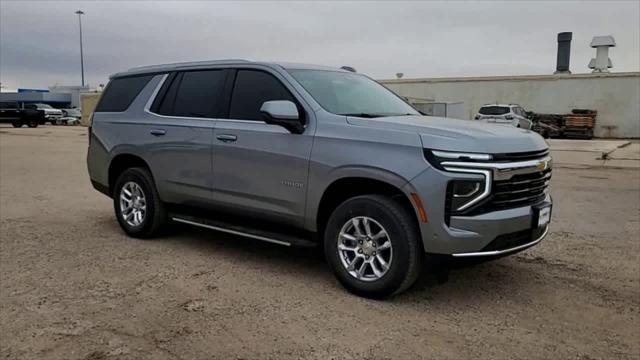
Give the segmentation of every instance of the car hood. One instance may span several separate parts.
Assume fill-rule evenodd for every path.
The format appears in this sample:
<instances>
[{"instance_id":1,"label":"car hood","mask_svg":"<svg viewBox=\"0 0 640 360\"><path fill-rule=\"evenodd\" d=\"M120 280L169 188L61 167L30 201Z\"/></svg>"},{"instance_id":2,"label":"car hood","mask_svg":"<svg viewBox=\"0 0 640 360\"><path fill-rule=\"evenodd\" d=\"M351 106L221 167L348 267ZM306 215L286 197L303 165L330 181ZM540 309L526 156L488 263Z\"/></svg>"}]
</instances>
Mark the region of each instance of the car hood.
<instances>
[{"instance_id":1,"label":"car hood","mask_svg":"<svg viewBox=\"0 0 640 360\"><path fill-rule=\"evenodd\" d=\"M393 116L395 117L369 118L347 117L348 124L400 131L416 131L421 138L424 148L440 150L460 151L490 153L501 153L522 152L543 150L549 147L541 136L530 130L470 120L463 120L426 116Z\"/></svg>"},{"instance_id":2,"label":"car hood","mask_svg":"<svg viewBox=\"0 0 640 360\"><path fill-rule=\"evenodd\" d=\"M58 109L50 109L46 108L42 110L44 110L45 114L62 114L62 111Z\"/></svg>"}]
</instances>

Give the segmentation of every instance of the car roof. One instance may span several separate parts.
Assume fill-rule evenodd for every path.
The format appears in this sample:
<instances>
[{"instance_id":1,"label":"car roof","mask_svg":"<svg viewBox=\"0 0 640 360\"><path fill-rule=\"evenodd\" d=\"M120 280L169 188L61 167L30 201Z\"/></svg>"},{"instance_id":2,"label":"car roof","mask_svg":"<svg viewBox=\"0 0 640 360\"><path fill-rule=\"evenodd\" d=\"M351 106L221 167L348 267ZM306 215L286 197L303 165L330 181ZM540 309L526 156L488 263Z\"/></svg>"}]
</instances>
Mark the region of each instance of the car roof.
<instances>
[{"instance_id":1,"label":"car roof","mask_svg":"<svg viewBox=\"0 0 640 360\"><path fill-rule=\"evenodd\" d=\"M520 107L520 105L516 104L485 104L480 107L488 107L492 106L503 107L513 107L517 106Z\"/></svg>"},{"instance_id":2,"label":"car roof","mask_svg":"<svg viewBox=\"0 0 640 360\"><path fill-rule=\"evenodd\" d=\"M349 72L343 69L325 66L308 64L283 62L259 62L240 59L226 59L224 60L217 60L173 63L154 65L131 68L131 69L111 75L111 78L139 75L163 73L173 71L195 69L223 65L262 65L272 67L279 67L285 69L300 69L323 70L332 71Z\"/></svg>"}]
</instances>

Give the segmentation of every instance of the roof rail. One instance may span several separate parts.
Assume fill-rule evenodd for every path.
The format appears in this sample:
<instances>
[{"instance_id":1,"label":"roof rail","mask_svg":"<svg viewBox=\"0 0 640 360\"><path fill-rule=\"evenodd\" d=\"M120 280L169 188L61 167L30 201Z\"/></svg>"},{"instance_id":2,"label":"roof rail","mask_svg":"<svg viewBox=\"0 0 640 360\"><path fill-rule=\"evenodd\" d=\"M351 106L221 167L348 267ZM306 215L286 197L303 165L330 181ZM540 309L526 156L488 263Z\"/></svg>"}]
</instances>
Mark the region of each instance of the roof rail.
<instances>
[{"instance_id":1,"label":"roof rail","mask_svg":"<svg viewBox=\"0 0 640 360\"><path fill-rule=\"evenodd\" d=\"M204 65L211 65L228 63L233 62L249 62L249 60L241 59L223 59L219 60L198 61L194 62L180 62L176 63L160 64L144 66L131 68L126 71L131 72L150 71L164 69L169 68L184 67Z\"/></svg>"}]
</instances>

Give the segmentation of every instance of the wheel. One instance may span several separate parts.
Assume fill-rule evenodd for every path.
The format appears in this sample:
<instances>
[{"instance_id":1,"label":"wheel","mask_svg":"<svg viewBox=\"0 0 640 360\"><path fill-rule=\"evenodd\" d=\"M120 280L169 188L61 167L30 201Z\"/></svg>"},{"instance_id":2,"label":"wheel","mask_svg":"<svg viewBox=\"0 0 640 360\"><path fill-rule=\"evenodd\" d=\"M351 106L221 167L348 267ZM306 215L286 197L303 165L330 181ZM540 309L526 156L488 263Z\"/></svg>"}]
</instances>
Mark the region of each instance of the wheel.
<instances>
[{"instance_id":1,"label":"wheel","mask_svg":"<svg viewBox=\"0 0 640 360\"><path fill-rule=\"evenodd\" d=\"M118 221L123 230L130 236L138 238L150 238L159 233L166 222L167 216L164 205L159 198L153 179L149 171L145 168L129 168L122 173L118 178L115 184L113 194L113 198L115 214Z\"/></svg>"},{"instance_id":2,"label":"wheel","mask_svg":"<svg viewBox=\"0 0 640 360\"><path fill-rule=\"evenodd\" d=\"M13 127L18 128L22 127L23 125L24 124L20 121L14 121L11 123Z\"/></svg>"},{"instance_id":3,"label":"wheel","mask_svg":"<svg viewBox=\"0 0 640 360\"><path fill-rule=\"evenodd\" d=\"M418 229L414 218L405 207L389 198L379 195L365 195L351 198L337 207L330 217L325 231L324 242L325 257L336 277L347 290L358 295L371 298L382 298L402 292L414 283L420 272L424 256Z\"/></svg>"},{"instance_id":4,"label":"wheel","mask_svg":"<svg viewBox=\"0 0 640 360\"><path fill-rule=\"evenodd\" d=\"M57 125L57 121L55 120L51 120L50 123L52 125Z\"/></svg>"},{"instance_id":5,"label":"wheel","mask_svg":"<svg viewBox=\"0 0 640 360\"><path fill-rule=\"evenodd\" d=\"M27 125L30 128L34 128L38 127L39 124L37 119L30 119L32 120L28 120Z\"/></svg>"}]
</instances>

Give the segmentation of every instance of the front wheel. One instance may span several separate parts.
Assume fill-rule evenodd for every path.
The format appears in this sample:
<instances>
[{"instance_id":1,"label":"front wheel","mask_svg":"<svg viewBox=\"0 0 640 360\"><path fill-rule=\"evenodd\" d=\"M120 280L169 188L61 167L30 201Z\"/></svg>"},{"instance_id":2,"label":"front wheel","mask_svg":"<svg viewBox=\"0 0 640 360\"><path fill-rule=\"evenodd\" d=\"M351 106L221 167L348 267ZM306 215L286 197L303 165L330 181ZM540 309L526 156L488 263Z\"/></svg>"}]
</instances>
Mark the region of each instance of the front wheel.
<instances>
[{"instance_id":1,"label":"front wheel","mask_svg":"<svg viewBox=\"0 0 640 360\"><path fill-rule=\"evenodd\" d=\"M32 120L28 120L27 125L30 128L34 128L38 127L39 123L37 119L30 119Z\"/></svg>"},{"instance_id":2,"label":"front wheel","mask_svg":"<svg viewBox=\"0 0 640 360\"><path fill-rule=\"evenodd\" d=\"M149 171L144 168L131 168L124 171L118 178L115 184L113 195L114 208L116 217L123 230L130 236L138 238L149 238L158 234L166 222L167 215L163 204L159 197L152 177Z\"/></svg>"},{"instance_id":3,"label":"front wheel","mask_svg":"<svg viewBox=\"0 0 640 360\"><path fill-rule=\"evenodd\" d=\"M420 272L424 255L420 243L420 238L415 218L405 207L392 199L379 195L365 195L349 199L336 208L329 220L325 231L324 246L326 259L338 280L347 290L361 296L372 298L382 298L402 292L414 283Z\"/></svg>"}]
</instances>

